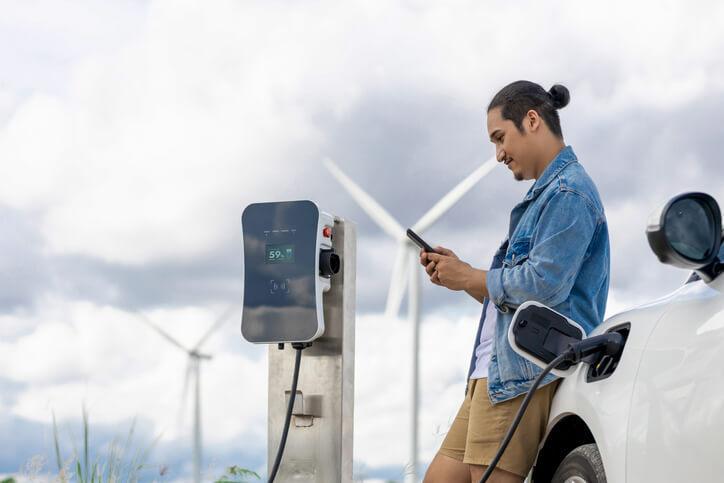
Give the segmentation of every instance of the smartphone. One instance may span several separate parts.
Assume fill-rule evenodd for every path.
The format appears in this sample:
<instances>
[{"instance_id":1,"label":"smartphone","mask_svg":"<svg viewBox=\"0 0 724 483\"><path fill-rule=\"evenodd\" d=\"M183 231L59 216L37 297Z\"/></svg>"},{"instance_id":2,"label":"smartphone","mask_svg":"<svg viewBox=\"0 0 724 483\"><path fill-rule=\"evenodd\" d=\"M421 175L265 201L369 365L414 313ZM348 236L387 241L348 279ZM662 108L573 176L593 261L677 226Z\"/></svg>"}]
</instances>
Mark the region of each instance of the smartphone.
<instances>
[{"instance_id":1,"label":"smartphone","mask_svg":"<svg viewBox=\"0 0 724 483\"><path fill-rule=\"evenodd\" d=\"M426 252L435 253L435 250L418 235L415 232L408 228L406 233L409 238L417 245Z\"/></svg>"}]
</instances>

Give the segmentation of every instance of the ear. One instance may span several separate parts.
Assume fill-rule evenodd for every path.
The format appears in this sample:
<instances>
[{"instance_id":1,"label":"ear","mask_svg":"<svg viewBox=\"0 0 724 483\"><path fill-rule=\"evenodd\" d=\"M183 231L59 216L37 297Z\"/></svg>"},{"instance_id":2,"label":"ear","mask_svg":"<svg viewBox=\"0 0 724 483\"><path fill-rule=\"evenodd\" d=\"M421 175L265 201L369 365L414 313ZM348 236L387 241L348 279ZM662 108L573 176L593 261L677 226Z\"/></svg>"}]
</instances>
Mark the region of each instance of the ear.
<instances>
[{"instance_id":1,"label":"ear","mask_svg":"<svg viewBox=\"0 0 724 483\"><path fill-rule=\"evenodd\" d=\"M542 121L537 111L530 109L526 114L525 120L525 124L529 132L536 132L540 128Z\"/></svg>"}]
</instances>

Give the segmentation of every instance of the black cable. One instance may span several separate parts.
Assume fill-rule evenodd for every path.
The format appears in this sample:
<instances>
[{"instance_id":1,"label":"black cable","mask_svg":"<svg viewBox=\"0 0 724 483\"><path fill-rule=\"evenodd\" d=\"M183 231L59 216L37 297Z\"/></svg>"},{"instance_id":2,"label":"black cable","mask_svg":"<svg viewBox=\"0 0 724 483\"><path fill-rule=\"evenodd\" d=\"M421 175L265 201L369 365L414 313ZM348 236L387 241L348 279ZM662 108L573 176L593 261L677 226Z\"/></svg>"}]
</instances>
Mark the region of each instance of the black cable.
<instances>
[{"instance_id":1,"label":"black cable","mask_svg":"<svg viewBox=\"0 0 724 483\"><path fill-rule=\"evenodd\" d=\"M526 410L528 405L538 386L544 377L561 362L574 356L574 352L570 346L567 351L557 357L550 363L546 367L534 381L522 403L501 444L496 455L491 462L479 483L485 483L492 474L515 432Z\"/></svg>"},{"instance_id":2,"label":"black cable","mask_svg":"<svg viewBox=\"0 0 724 483\"><path fill-rule=\"evenodd\" d=\"M275 460L268 482L271 483L274 481L280 465L286 442L296 394L302 351L305 346L297 346L297 344L292 344L296 351L295 364L291 392L287 409L286 416L281 439Z\"/></svg>"}]
</instances>

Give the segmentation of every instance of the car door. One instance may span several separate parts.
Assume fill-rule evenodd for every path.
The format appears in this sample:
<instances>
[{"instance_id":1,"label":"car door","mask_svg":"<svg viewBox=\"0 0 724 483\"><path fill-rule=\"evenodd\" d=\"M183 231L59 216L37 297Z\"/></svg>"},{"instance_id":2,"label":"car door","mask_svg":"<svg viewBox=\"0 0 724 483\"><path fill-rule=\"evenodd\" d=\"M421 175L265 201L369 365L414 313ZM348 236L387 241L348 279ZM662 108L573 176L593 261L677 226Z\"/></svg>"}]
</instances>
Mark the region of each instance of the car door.
<instances>
[{"instance_id":1,"label":"car door","mask_svg":"<svg viewBox=\"0 0 724 483\"><path fill-rule=\"evenodd\" d=\"M626 445L626 481L631 482L645 482L722 481L724 474L724 347L724 275L707 284L700 280L685 285L670 302L670 307L653 330L642 355L634 386Z\"/></svg>"}]
</instances>

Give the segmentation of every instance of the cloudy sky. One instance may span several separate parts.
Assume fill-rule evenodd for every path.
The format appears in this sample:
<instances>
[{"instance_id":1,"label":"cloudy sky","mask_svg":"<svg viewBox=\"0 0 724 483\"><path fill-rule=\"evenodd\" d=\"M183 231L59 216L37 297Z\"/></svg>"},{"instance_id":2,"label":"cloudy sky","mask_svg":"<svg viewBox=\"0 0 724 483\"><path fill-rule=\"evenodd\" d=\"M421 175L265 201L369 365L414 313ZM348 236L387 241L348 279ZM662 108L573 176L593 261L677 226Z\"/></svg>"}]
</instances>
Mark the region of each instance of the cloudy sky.
<instances>
[{"instance_id":1,"label":"cloudy sky","mask_svg":"<svg viewBox=\"0 0 724 483\"><path fill-rule=\"evenodd\" d=\"M724 202L720 113L724 105L724 6L719 2L605 2L401 1L397 2L125 0L0 0L0 423L0 474L19 474L31 459L42 474L53 470L52 417L57 416L64 458L80 444L82 407L87 407L95 449L127 434L135 417L137 447L152 445L150 480L165 466L164 481L185 480L190 472L190 413L180 413L186 356L140 322L141 312L184 343L192 346L229 305L237 304L241 295L240 214L249 202L311 198L329 211L359 223L355 463L358 478L400 478L407 460L410 327L404 321L382 317L395 246L323 169L322 159L329 156L404 225L411 225L444 194L494 153L485 131L485 107L498 88L518 78L569 87L572 101L560 114L565 138L597 184L607 212L612 248L612 271L608 315L673 290L687 275L657 262L644 240L646 216L672 195L689 190L707 191ZM266 465L266 350L240 339L238 306L234 315L203 347L215 357L203 366L205 477L211 479L232 463L264 473ZM471 298L425 283L423 287L421 461L428 464L458 407L480 307ZM515 182L506 169L496 168L424 235L433 243L448 246L472 264L485 269L507 226L509 212L531 184Z\"/></svg>"}]
</instances>

